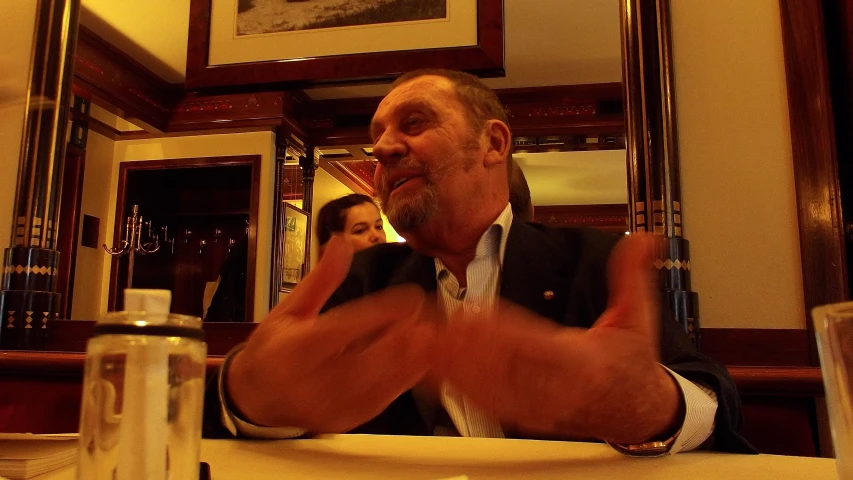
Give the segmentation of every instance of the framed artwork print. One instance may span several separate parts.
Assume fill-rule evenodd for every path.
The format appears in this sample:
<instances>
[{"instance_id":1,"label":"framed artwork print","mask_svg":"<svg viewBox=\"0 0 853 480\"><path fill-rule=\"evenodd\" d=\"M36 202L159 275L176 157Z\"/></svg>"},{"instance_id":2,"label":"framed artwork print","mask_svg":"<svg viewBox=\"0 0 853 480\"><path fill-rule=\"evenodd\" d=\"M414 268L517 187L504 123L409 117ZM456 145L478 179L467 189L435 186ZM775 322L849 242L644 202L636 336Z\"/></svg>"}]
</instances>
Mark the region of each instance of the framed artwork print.
<instances>
[{"instance_id":1,"label":"framed artwork print","mask_svg":"<svg viewBox=\"0 0 853 480\"><path fill-rule=\"evenodd\" d=\"M465 70L483 76L502 76L504 72L504 41L503 0L191 0L190 27L188 39L186 89L195 89L276 85L294 87L312 85L389 79L412 69L429 67Z\"/></svg>"}]
</instances>

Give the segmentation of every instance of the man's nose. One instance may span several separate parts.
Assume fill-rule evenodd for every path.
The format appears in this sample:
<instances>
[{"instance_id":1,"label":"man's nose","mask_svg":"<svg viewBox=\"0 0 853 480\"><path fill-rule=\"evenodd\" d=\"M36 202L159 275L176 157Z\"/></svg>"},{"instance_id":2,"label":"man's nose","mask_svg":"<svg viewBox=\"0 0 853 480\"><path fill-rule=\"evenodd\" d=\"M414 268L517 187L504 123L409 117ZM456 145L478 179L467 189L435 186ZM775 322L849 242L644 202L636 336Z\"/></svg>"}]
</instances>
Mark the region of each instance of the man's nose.
<instances>
[{"instance_id":1,"label":"man's nose","mask_svg":"<svg viewBox=\"0 0 853 480\"><path fill-rule=\"evenodd\" d=\"M380 164L384 166L396 163L406 155L407 151L406 145L401 136L395 131L388 129L380 136L373 149L373 154Z\"/></svg>"}]
</instances>

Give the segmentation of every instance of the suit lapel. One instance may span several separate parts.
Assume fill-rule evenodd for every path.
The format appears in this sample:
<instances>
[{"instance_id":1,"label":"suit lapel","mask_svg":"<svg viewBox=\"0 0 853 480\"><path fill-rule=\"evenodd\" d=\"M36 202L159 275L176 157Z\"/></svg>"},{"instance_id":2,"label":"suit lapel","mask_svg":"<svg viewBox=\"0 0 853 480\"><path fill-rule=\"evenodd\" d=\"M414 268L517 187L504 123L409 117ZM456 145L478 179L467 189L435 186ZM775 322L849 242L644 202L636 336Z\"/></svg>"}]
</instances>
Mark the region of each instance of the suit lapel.
<instances>
[{"instance_id":1,"label":"suit lapel","mask_svg":"<svg viewBox=\"0 0 853 480\"><path fill-rule=\"evenodd\" d=\"M425 291L430 292L435 291L437 287L434 259L412 251L390 277L389 286L409 283L413 283L422 287Z\"/></svg>"},{"instance_id":2,"label":"suit lapel","mask_svg":"<svg viewBox=\"0 0 853 480\"><path fill-rule=\"evenodd\" d=\"M521 221L514 220L507 239L500 292L501 296L534 311L563 325L566 321L566 307L569 300L570 288L570 276L566 275L567 270L572 270L570 256L542 231Z\"/></svg>"},{"instance_id":3,"label":"suit lapel","mask_svg":"<svg viewBox=\"0 0 853 480\"><path fill-rule=\"evenodd\" d=\"M501 279L500 295L541 315L562 324L566 324L566 309L569 299L571 282L569 273L574 269L574 257L570 255L545 233L536 228L518 220L513 220L507 240ZM437 288L434 259L416 252L411 252L391 276L388 286L409 283L420 285L426 292L434 292Z\"/></svg>"}]
</instances>

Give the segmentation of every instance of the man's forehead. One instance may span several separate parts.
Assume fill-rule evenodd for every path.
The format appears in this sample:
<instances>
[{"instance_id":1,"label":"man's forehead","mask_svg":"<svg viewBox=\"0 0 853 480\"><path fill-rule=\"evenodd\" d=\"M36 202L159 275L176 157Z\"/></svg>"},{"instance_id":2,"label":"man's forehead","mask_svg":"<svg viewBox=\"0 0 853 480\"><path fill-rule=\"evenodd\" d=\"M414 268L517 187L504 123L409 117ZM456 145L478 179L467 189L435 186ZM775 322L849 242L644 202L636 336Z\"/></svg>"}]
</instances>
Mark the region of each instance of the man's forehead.
<instances>
[{"instance_id":1,"label":"man's forehead","mask_svg":"<svg viewBox=\"0 0 853 480\"><path fill-rule=\"evenodd\" d=\"M444 77L433 75L424 75L413 79L395 87L380 103L379 109L390 108L400 103L411 100L422 99L426 99L433 95L444 93L453 93L453 83L448 79Z\"/></svg>"}]
</instances>

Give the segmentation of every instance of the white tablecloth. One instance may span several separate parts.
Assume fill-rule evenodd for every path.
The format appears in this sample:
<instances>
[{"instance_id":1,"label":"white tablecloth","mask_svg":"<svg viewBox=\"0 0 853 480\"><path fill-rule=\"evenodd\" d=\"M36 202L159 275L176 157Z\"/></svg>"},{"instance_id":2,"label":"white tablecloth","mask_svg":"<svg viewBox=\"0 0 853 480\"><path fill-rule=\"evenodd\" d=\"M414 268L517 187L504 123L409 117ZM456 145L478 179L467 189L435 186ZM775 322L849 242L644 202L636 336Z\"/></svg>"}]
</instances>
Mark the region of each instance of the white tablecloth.
<instances>
[{"instance_id":1,"label":"white tablecloth","mask_svg":"<svg viewBox=\"0 0 853 480\"><path fill-rule=\"evenodd\" d=\"M202 441L202 460L210 463L213 480L288 479L349 479L413 479L436 480L467 476L469 480L503 479L618 479L641 480L677 479L824 480L838 480L833 459L763 455L741 455L701 452L684 453L660 458L632 458L621 456L606 445L581 443L494 439L349 435L336 435L310 440L259 441L210 440ZM68 480L74 478L74 468L70 468L42 476L38 480Z\"/></svg>"}]
</instances>

